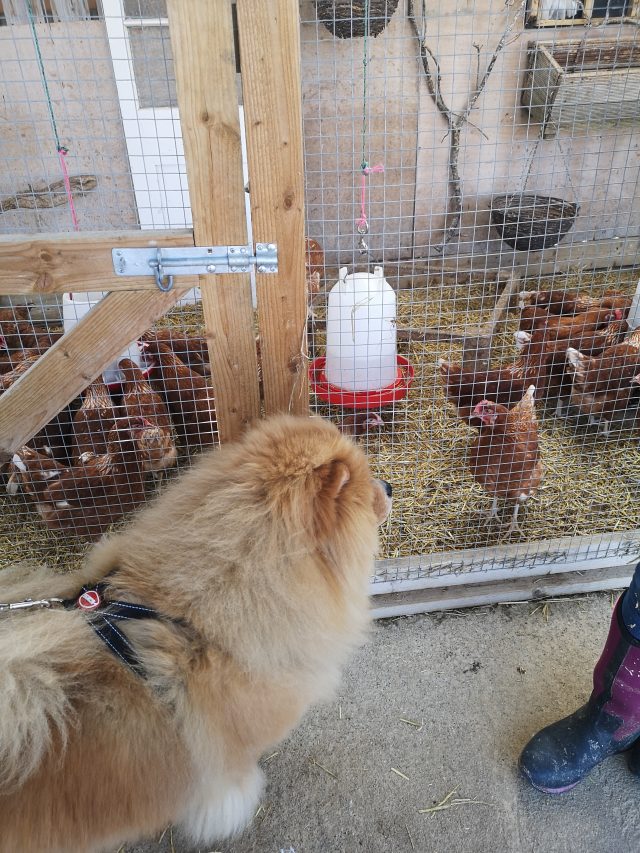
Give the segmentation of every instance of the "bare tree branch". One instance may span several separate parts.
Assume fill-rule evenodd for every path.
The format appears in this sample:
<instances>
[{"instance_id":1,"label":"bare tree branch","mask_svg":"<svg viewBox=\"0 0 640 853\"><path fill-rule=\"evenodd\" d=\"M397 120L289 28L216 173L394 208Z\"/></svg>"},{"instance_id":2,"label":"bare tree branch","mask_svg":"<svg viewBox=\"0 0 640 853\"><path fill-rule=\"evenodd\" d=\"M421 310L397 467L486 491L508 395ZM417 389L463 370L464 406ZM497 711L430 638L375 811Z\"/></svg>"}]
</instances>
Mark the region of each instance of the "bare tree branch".
<instances>
[{"instance_id":1,"label":"bare tree branch","mask_svg":"<svg viewBox=\"0 0 640 853\"><path fill-rule=\"evenodd\" d=\"M427 88L439 112L443 115L449 127L448 201L443 241L434 248L441 254L449 242L458 237L461 225L463 196L459 168L459 159L462 127L467 123L472 124L469 120L469 116L483 91L496 62L520 16L520 12L526 7L526 0L522 0L514 16L503 33L492 55L482 78L477 84L464 110L460 113L452 111L443 99L441 91L441 74L439 62L431 49L426 43L426 12L424 0L422 0L422 10L423 32L419 30L414 11L414 0L408 0L408 16L413 26L418 42ZM429 60L433 62L436 72L434 77Z\"/></svg>"}]
</instances>

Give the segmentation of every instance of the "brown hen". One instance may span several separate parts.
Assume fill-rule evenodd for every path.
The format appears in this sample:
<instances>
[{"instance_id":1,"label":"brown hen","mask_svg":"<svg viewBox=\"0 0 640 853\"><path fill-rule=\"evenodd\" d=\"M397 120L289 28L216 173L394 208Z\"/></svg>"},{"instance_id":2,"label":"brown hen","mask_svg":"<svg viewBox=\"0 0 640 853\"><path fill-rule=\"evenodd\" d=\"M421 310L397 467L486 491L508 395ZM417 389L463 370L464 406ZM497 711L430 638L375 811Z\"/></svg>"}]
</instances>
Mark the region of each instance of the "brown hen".
<instances>
[{"instance_id":1,"label":"brown hen","mask_svg":"<svg viewBox=\"0 0 640 853\"><path fill-rule=\"evenodd\" d=\"M597 355L608 347L618 343L623 339L628 327L626 320L616 320L597 331L584 334L581 330L575 337L570 336L559 340L554 331L539 330L530 334L523 331L516 332L516 345L532 376L536 374L536 365L541 373L546 369L546 383L540 396L557 399L556 415L564 414L566 403L571 394L572 376L567 367L567 352L570 347L578 348L585 353Z\"/></svg>"},{"instance_id":2,"label":"brown hen","mask_svg":"<svg viewBox=\"0 0 640 853\"><path fill-rule=\"evenodd\" d=\"M211 370L207 342L205 336L190 336L177 333L174 329L162 328L145 333L146 340L154 339L167 345L182 362L191 369L203 376L211 376Z\"/></svg>"},{"instance_id":3,"label":"brown hen","mask_svg":"<svg viewBox=\"0 0 640 853\"><path fill-rule=\"evenodd\" d=\"M521 355L512 365L483 371L473 371L442 359L438 362L446 397L456 407L458 416L476 426L480 423L474 410L479 402L490 399L504 406L508 407L521 400L527 388L532 384L543 389L546 385L548 369L546 363L528 362Z\"/></svg>"},{"instance_id":4,"label":"brown hen","mask_svg":"<svg viewBox=\"0 0 640 853\"><path fill-rule=\"evenodd\" d=\"M140 346L146 363L150 371L150 380L153 388L161 394L168 404L175 426L188 445L202 448L215 444L217 440L217 425L213 390L203 377L186 366L172 351L168 346L151 337L143 336Z\"/></svg>"},{"instance_id":5,"label":"brown hen","mask_svg":"<svg viewBox=\"0 0 640 853\"><path fill-rule=\"evenodd\" d=\"M111 525L140 504L145 498L143 465L138 452L137 441L141 433L149 425L143 418L123 418L116 421L108 436L106 453L92 457L84 464L67 468L61 467L57 476L53 476L43 490L38 488L35 472L41 472L43 461L18 454L14 455L13 466L20 471L21 478L28 483L27 493L33 493L37 510L49 528L97 539ZM26 470L20 468L16 455Z\"/></svg>"},{"instance_id":6,"label":"brown hen","mask_svg":"<svg viewBox=\"0 0 640 853\"><path fill-rule=\"evenodd\" d=\"M520 402L511 409L490 400L483 400L475 406L474 414L481 422L478 436L470 447L470 469L474 478L493 499L491 517L496 517L498 498L514 501L514 511L507 533L511 534L515 530L521 532L517 522L520 507L537 491L543 476L543 468L539 449L537 423L534 401L535 388L532 384L527 390Z\"/></svg>"},{"instance_id":7,"label":"brown hen","mask_svg":"<svg viewBox=\"0 0 640 853\"><path fill-rule=\"evenodd\" d=\"M138 447L144 470L156 473L174 465L178 456L173 438L172 421L168 410L161 396L153 389L140 368L131 359L121 359L117 366L124 376L124 382L122 388L122 409L127 418L140 417L145 419L149 425L138 436Z\"/></svg>"},{"instance_id":8,"label":"brown hen","mask_svg":"<svg viewBox=\"0 0 640 853\"><path fill-rule=\"evenodd\" d=\"M8 467L9 477L6 488L8 494L15 495L21 490L32 499L36 499L48 486L52 480L57 479L65 468L54 459L25 445L18 453L14 454Z\"/></svg>"},{"instance_id":9,"label":"brown hen","mask_svg":"<svg viewBox=\"0 0 640 853\"><path fill-rule=\"evenodd\" d=\"M577 291L557 289L555 290L524 291L520 292L520 307L533 306L543 308L552 314L561 315L568 315L581 313L593 309L601 308L622 309L625 315L630 307L632 298L616 292L611 292L599 297L593 297L587 294L582 294Z\"/></svg>"},{"instance_id":10,"label":"brown hen","mask_svg":"<svg viewBox=\"0 0 640 853\"><path fill-rule=\"evenodd\" d=\"M612 322L624 319L624 313L623 309L597 308L574 315L556 315L547 312L543 309L532 307L521 310L520 329L526 331L546 330L549 335L553 334L557 340L578 335L590 334Z\"/></svg>"},{"instance_id":11,"label":"brown hen","mask_svg":"<svg viewBox=\"0 0 640 853\"><path fill-rule=\"evenodd\" d=\"M108 389L104 382L99 379L91 383L84 391L81 405L73 417L73 445L71 454L73 461L77 464L85 463L94 456L106 453L107 449L107 436L114 425L117 413Z\"/></svg>"},{"instance_id":12,"label":"brown hen","mask_svg":"<svg viewBox=\"0 0 640 853\"><path fill-rule=\"evenodd\" d=\"M12 369L5 372L0 375L0 393L6 390L10 387L37 361L41 354L39 350L33 349L21 351L17 358Z\"/></svg>"},{"instance_id":13,"label":"brown hen","mask_svg":"<svg viewBox=\"0 0 640 853\"><path fill-rule=\"evenodd\" d=\"M597 426L605 435L609 434L612 421L624 421L630 417L636 421L637 396L633 379L640 369L640 329L635 329L622 342L607 348L597 357L587 355L574 348L569 348L566 355L569 369L573 371L573 381L570 400L572 405L580 414L589 418L589 423Z\"/></svg>"}]
</instances>

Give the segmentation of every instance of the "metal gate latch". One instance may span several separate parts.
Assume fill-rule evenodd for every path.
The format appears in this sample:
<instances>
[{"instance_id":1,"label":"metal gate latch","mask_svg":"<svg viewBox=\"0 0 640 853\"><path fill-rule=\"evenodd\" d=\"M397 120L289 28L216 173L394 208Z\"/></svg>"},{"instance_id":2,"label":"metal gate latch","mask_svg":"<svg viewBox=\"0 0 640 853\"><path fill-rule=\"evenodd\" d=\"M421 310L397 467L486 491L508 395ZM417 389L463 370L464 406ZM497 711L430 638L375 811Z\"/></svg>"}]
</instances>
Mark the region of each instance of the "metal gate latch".
<instances>
[{"instance_id":1,"label":"metal gate latch","mask_svg":"<svg viewBox=\"0 0 640 853\"><path fill-rule=\"evenodd\" d=\"M163 291L172 290L174 275L195 275L237 273L247 273L254 265L259 273L278 273L277 245L273 243L256 243L254 255L252 245L228 246L153 248L120 248L112 250L113 268L117 276L137 276L154 275L158 288Z\"/></svg>"}]
</instances>

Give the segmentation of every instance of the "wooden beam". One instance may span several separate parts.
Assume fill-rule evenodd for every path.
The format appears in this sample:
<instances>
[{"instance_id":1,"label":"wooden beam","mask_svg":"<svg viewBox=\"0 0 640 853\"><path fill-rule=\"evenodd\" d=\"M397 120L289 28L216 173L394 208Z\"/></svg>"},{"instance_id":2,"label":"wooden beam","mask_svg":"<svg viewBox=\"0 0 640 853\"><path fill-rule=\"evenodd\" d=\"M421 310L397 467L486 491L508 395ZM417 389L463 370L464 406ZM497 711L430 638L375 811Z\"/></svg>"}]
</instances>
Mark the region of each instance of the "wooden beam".
<instances>
[{"instance_id":1,"label":"wooden beam","mask_svg":"<svg viewBox=\"0 0 640 853\"><path fill-rule=\"evenodd\" d=\"M299 0L237 0L237 8L250 182L250 194L254 240L264 243L276 242L278 246L279 272L275 275L257 275L258 312L265 408L267 414L281 411L308 414L309 398L306 364L306 328L307 306L304 248L304 190L303 183Z\"/></svg>"},{"instance_id":2,"label":"wooden beam","mask_svg":"<svg viewBox=\"0 0 640 853\"><path fill-rule=\"evenodd\" d=\"M170 309L176 300L190 289L181 285L166 294L157 289L151 292L110 293L106 296L71 330L58 341L10 388L0 398L0 465L34 435L58 412L78 395L113 360L157 319Z\"/></svg>"},{"instance_id":3,"label":"wooden beam","mask_svg":"<svg viewBox=\"0 0 640 853\"><path fill-rule=\"evenodd\" d=\"M595 569L584 574L573 571L558 573L541 578L514 578L486 583L475 583L463 586L441 586L437 588L394 593L375 596L372 603L372 617L376 619L413 615L421 613L495 604L544 599L559 596L607 590L623 589L628 586L633 570L631 566L624 565Z\"/></svg>"},{"instance_id":4,"label":"wooden beam","mask_svg":"<svg viewBox=\"0 0 640 853\"><path fill-rule=\"evenodd\" d=\"M169 0L168 13L195 239L197 245L247 244L247 236L240 128L231 0ZM257 364L249 274L230 274L221 276L203 276L200 281L220 436L222 440L235 439L260 412Z\"/></svg>"},{"instance_id":5,"label":"wooden beam","mask_svg":"<svg viewBox=\"0 0 640 853\"><path fill-rule=\"evenodd\" d=\"M428 258L415 260L411 266L411 273L415 278L422 269L428 275L451 272L460 275L466 272L504 276L513 275L526 279L534 279L539 276L552 276L564 273L576 274L599 270L606 270L637 266L640 253L640 237L634 235L623 238L609 238L576 243L567 243L545 250L526 252L510 251L504 243L501 254L491 253L462 254L453 259ZM391 266L387 260L385 267Z\"/></svg>"},{"instance_id":6,"label":"wooden beam","mask_svg":"<svg viewBox=\"0 0 640 853\"><path fill-rule=\"evenodd\" d=\"M194 246L193 232L188 230L161 231L91 232L79 234L49 234L43 237L8 235L0 236L0 295L14 295L27 294L42 295L69 292L157 290L153 275L137 277L118 277L113 270L112 248ZM179 285L195 286L198 282L197 277L181 277Z\"/></svg>"}]
</instances>

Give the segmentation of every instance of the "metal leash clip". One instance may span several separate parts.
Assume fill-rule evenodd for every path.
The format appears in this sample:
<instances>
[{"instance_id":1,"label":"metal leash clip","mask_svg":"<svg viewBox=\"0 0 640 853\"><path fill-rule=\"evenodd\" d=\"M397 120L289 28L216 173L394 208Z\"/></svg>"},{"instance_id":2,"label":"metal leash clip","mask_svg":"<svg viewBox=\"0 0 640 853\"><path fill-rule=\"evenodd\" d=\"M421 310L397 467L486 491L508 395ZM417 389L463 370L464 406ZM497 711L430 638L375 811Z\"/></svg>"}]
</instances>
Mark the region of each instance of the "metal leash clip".
<instances>
[{"instance_id":1,"label":"metal leash clip","mask_svg":"<svg viewBox=\"0 0 640 853\"><path fill-rule=\"evenodd\" d=\"M62 606L64 603L64 599L54 598L38 600L27 599L23 601L8 603L0 603L0 613L34 608L41 609L49 609L53 607Z\"/></svg>"}]
</instances>

